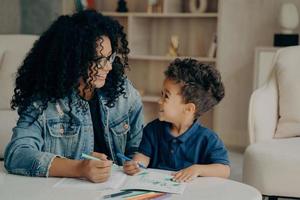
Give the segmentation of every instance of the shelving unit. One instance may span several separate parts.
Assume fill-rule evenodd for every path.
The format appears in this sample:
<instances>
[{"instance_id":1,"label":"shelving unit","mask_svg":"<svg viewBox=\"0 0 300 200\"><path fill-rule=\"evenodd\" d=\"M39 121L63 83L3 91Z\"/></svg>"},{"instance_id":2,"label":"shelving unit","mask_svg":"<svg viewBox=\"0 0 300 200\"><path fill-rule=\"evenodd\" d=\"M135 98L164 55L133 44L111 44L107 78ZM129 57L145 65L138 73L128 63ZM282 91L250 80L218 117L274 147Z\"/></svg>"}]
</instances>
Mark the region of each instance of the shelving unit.
<instances>
[{"instance_id":1,"label":"shelving unit","mask_svg":"<svg viewBox=\"0 0 300 200\"><path fill-rule=\"evenodd\" d=\"M167 56L171 36L176 35L179 39L179 57L183 58L188 57L194 58L202 62L209 63L216 65L216 58L207 56L214 34L217 34L218 12L218 0L208 0L208 5L207 12L203 13L189 13L184 10L187 5L182 5L182 11L178 12L169 12L175 9L169 6L179 5L180 0L164 0L163 5L164 9L162 13L147 13L147 0L128 0L127 5L129 12L125 13L121 13L115 12L117 5L117 1L105 0L96 0L97 10L103 14L115 18L123 25L128 36L129 48L130 48L129 63L131 70L127 73L129 78L142 95L142 99L144 104L145 122L148 122L157 117L158 106L157 102L159 98L165 70L174 57ZM212 112L207 112L201 119L202 123L211 128L212 128ZM186 3L189 1L181 1Z\"/></svg>"}]
</instances>

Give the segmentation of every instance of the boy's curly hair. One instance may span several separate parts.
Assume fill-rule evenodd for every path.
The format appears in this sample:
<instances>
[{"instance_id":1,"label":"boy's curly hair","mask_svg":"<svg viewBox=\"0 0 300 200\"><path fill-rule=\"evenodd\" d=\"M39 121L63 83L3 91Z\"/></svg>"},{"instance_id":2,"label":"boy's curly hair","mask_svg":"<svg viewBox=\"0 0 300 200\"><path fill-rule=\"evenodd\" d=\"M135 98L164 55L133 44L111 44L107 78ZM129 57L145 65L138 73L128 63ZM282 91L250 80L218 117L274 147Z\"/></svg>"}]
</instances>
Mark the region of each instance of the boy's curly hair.
<instances>
[{"instance_id":1,"label":"boy's curly hair","mask_svg":"<svg viewBox=\"0 0 300 200\"><path fill-rule=\"evenodd\" d=\"M11 102L11 108L15 109L18 107L20 111L27 109L30 104L34 101L42 102L43 110L47 107L48 102L54 102L58 99L68 97L70 104L71 100L71 95L74 90L78 93L79 81L81 76L86 83L89 69L93 66L92 62L97 56L96 50L97 46L97 41L103 42L101 36L106 36L110 39L113 52L117 52L120 56L117 56L107 77L105 85L101 88L108 100L106 105L110 107L114 106L115 101L121 94L125 95L124 87L125 75L125 70L128 66L128 52L129 54L128 43L123 28L117 21L103 15L93 10L86 10L70 15L60 16L40 37L34 44L24 60L17 73L14 92Z\"/></svg>"},{"instance_id":2,"label":"boy's curly hair","mask_svg":"<svg viewBox=\"0 0 300 200\"><path fill-rule=\"evenodd\" d=\"M224 87L221 78L220 74L216 68L208 64L204 64L194 59L185 58L187 59L176 59L172 62L170 64L168 68L165 72L165 76L169 79L174 81L182 85L181 90L181 94L185 103L194 103L196 107L195 118L199 117L221 101L224 96Z\"/></svg>"}]
</instances>

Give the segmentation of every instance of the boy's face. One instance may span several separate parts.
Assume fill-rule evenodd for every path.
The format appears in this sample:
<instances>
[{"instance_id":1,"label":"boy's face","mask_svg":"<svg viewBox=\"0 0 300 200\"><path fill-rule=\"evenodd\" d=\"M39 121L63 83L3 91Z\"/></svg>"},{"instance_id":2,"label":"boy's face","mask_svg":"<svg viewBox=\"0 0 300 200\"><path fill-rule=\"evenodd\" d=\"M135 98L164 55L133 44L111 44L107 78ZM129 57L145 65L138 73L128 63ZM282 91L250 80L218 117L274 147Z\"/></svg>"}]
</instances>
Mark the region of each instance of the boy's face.
<instances>
[{"instance_id":1,"label":"boy's face","mask_svg":"<svg viewBox=\"0 0 300 200\"><path fill-rule=\"evenodd\" d=\"M181 94L180 95L181 88L180 84L179 84L174 81L167 78L164 81L160 99L159 98L158 104L159 102L159 119L160 121L164 121L172 123L177 123L181 121L184 116L185 107L186 105L183 101Z\"/></svg>"}]
</instances>

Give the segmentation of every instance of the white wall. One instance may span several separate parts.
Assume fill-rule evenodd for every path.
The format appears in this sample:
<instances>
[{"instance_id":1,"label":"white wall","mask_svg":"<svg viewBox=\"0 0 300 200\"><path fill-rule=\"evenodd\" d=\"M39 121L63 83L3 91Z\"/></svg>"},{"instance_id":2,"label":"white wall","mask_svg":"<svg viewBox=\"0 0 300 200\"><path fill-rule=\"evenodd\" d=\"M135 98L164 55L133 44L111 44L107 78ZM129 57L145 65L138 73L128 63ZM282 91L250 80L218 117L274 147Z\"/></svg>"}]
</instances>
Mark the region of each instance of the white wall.
<instances>
[{"instance_id":1,"label":"white wall","mask_svg":"<svg viewBox=\"0 0 300 200\"><path fill-rule=\"evenodd\" d=\"M293 2L297 7L300 12L300 0L220 0L219 10L218 43L218 57L217 64L222 76L225 86L225 99L214 109L214 130L219 133L221 137L227 146L236 147L242 149L248 145L247 120L249 99L252 92L254 61L254 50L256 46L273 46L273 36L275 32L279 32L280 28L277 22L277 18L280 6L283 2ZM297 32L300 33L300 28L298 27Z\"/></svg>"},{"instance_id":2,"label":"white wall","mask_svg":"<svg viewBox=\"0 0 300 200\"><path fill-rule=\"evenodd\" d=\"M20 32L20 5L19 0L1 0L0 5L0 34L15 34Z\"/></svg>"}]
</instances>

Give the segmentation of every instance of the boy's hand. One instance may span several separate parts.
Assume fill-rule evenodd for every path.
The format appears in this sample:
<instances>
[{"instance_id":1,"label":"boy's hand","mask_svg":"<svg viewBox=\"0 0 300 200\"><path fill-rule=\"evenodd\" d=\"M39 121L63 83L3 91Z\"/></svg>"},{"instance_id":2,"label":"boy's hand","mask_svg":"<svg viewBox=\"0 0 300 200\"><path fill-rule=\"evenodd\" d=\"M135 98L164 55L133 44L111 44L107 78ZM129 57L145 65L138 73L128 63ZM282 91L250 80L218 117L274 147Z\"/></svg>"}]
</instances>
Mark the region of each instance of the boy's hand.
<instances>
[{"instance_id":1,"label":"boy's hand","mask_svg":"<svg viewBox=\"0 0 300 200\"><path fill-rule=\"evenodd\" d=\"M179 182L188 182L192 180L196 177L199 176L200 172L199 171L199 166L195 165L193 165L189 167L181 170L172 174L174 176L173 179L174 181Z\"/></svg>"},{"instance_id":2,"label":"boy's hand","mask_svg":"<svg viewBox=\"0 0 300 200\"><path fill-rule=\"evenodd\" d=\"M130 160L132 161L125 161L123 165L123 169L125 173L129 175L133 175L141 171L140 170L140 169L136 161Z\"/></svg>"},{"instance_id":3,"label":"boy's hand","mask_svg":"<svg viewBox=\"0 0 300 200\"><path fill-rule=\"evenodd\" d=\"M79 170L81 173L81 177L87 178L89 181L97 183L98 182L103 182L107 181L110 176L111 172L112 161L107 159L107 156L104 154L94 152L92 155L93 156L98 158L101 160L82 160L79 166Z\"/></svg>"}]
</instances>

